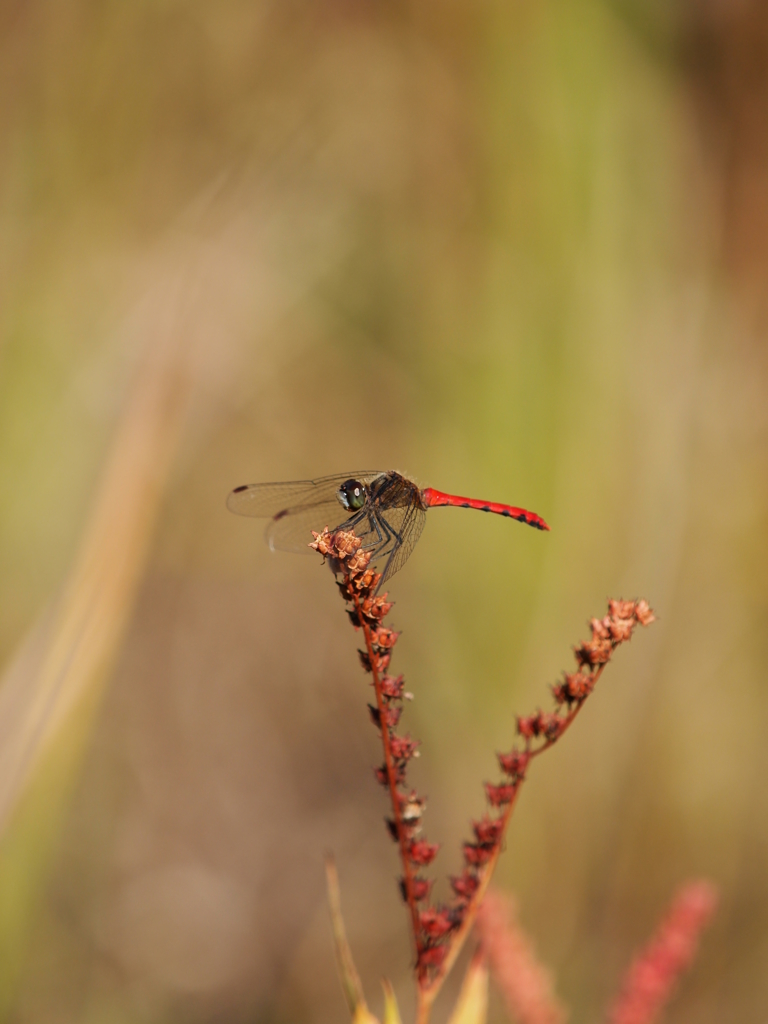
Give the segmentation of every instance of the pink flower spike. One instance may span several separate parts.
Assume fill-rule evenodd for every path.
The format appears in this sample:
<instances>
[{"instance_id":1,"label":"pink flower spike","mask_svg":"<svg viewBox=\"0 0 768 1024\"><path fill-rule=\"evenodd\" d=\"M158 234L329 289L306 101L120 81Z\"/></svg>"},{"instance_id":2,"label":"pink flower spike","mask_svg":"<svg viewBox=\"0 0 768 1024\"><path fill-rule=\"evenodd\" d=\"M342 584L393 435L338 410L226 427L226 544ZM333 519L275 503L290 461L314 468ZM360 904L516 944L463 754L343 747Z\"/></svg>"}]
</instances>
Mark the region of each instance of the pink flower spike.
<instances>
[{"instance_id":1,"label":"pink flower spike","mask_svg":"<svg viewBox=\"0 0 768 1024\"><path fill-rule=\"evenodd\" d=\"M554 995L550 975L537 959L530 940L518 922L514 901L493 890L488 890L479 909L476 924L482 946L487 954L493 978L501 993L511 1017L520 1024L564 1024L567 1016Z\"/></svg>"},{"instance_id":2,"label":"pink flower spike","mask_svg":"<svg viewBox=\"0 0 768 1024\"><path fill-rule=\"evenodd\" d=\"M717 902L717 891L710 882L704 880L687 883L678 890L668 912L650 942L635 958L627 974L620 994L611 1009L608 1018L610 1024L652 1024L671 998L677 979L691 964L697 952L699 936L714 912Z\"/></svg>"}]
</instances>

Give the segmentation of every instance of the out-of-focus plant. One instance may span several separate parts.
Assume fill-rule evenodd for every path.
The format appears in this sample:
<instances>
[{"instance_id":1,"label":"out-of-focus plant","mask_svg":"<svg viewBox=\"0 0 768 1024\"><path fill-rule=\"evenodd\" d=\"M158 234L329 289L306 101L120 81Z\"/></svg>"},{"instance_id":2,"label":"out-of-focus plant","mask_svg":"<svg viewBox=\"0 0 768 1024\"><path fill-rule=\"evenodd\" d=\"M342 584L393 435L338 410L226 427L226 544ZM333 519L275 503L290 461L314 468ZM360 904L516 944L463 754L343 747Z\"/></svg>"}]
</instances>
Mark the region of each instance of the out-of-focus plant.
<instances>
[{"instance_id":1,"label":"out-of-focus plant","mask_svg":"<svg viewBox=\"0 0 768 1024\"><path fill-rule=\"evenodd\" d=\"M418 754L418 742L397 730L406 698L403 677L389 675L392 650L400 635L383 624L392 604L377 591L382 578L371 565L371 554L352 531L324 531L310 545L330 562L355 629L362 631L366 646L359 652L363 667L371 676L376 700L368 708L382 739L384 762L374 770L377 780L388 792L393 810L386 827L398 846L402 867L400 890L408 911L415 957L414 968L417 996L416 1024L428 1024L433 1005L480 912L481 952L470 965L451 1024L478 1024L485 1020L487 973L484 960L486 953L511 1011L526 1024L560 1024L566 1017L519 927L503 923L498 898L483 904L518 795L531 762L559 739L575 719L619 644L630 640L636 626L655 621L647 601L610 600L606 617L591 619L591 638L574 648L577 668L552 687L555 710L517 717L518 745L497 757L504 780L485 785L489 810L473 824L474 837L463 845L463 870L450 879L454 897L446 904L429 903L432 881L421 872L435 859L439 848L421 835L425 801L407 782L408 762ZM612 1024L649 1024L667 1000L676 978L694 955L696 938L714 906L714 895L704 882L684 888L654 942L632 967L621 995L610 1013ZM343 928L335 868L330 864L328 874L330 901L339 968L350 1009L357 1024L376 1021L367 1007ZM401 1019L391 989L387 984L385 1021L394 1024Z\"/></svg>"},{"instance_id":2,"label":"out-of-focus plant","mask_svg":"<svg viewBox=\"0 0 768 1024\"><path fill-rule=\"evenodd\" d=\"M670 999L679 976L691 963L696 954L699 936L715 909L717 898L715 888L706 879L683 884L675 895L671 906L648 945L638 954L627 972L618 995L607 1014L608 1024L654 1024ZM514 901L491 889L487 894L479 911L476 924L480 942L479 953L487 956L492 975L512 1019L523 1024L565 1024L567 1012L554 995L550 975L537 960L530 940L518 921Z\"/></svg>"}]
</instances>

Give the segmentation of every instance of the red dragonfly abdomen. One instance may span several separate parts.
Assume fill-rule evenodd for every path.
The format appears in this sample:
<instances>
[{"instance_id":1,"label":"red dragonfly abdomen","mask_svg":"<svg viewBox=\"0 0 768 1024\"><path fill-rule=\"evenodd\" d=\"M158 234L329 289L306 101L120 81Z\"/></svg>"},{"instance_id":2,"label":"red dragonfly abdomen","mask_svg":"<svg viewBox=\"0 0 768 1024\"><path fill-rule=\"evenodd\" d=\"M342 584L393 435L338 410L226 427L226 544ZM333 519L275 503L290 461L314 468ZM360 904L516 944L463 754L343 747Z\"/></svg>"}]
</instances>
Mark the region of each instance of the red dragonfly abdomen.
<instances>
[{"instance_id":1,"label":"red dragonfly abdomen","mask_svg":"<svg viewBox=\"0 0 768 1024\"><path fill-rule=\"evenodd\" d=\"M421 493L425 507L452 506L470 508L502 515L516 520L541 530L549 531L550 527L541 517L534 513L521 508L499 503L486 501L448 494L427 487Z\"/></svg>"}]
</instances>

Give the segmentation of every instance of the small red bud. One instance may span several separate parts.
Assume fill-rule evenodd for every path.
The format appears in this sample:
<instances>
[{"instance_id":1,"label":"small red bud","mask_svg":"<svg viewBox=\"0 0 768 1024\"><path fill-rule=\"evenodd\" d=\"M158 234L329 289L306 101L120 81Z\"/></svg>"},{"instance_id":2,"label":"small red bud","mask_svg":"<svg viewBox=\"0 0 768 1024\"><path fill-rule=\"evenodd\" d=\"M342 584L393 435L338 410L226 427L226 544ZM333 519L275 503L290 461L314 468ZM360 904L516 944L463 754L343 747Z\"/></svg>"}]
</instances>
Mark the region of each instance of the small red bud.
<instances>
[{"instance_id":1,"label":"small red bud","mask_svg":"<svg viewBox=\"0 0 768 1024\"><path fill-rule=\"evenodd\" d=\"M610 619L610 631L612 640L616 644L628 641L631 637L635 624L633 620L627 619Z\"/></svg>"},{"instance_id":2,"label":"small red bud","mask_svg":"<svg viewBox=\"0 0 768 1024\"><path fill-rule=\"evenodd\" d=\"M653 611L645 600L641 599L640 601L636 602L634 611L635 617L641 625L646 626L655 621L655 616Z\"/></svg>"},{"instance_id":3,"label":"small red bud","mask_svg":"<svg viewBox=\"0 0 768 1024\"><path fill-rule=\"evenodd\" d=\"M529 757L527 753L513 749L510 753L497 755L500 766L502 771L514 779L522 779L527 768Z\"/></svg>"},{"instance_id":4,"label":"small red bud","mask_svg":"<svg viewBox=\"0 0 768 1024\"><path fill-rule=\"evenodd\" d=\"M609 601L609 614L612 619L631 619L635 616L636 610L635 602L631 601L617 600L613 599ZM643 602L647 606L647 603Z\"/></svg>"},{"instance_id":5,"label":"small red bud","mask_svg":"<svg viewBox=\"0 0 768 1024\"><path fill-rule=\"evenodd\" d=\"M432 885L432 880L424 878L420 876L416 876L411 881L411 889L414 901L419 902L427 898Z\"/></svg>"},{"instance_id":6,"label":"small red bud","mask_svg":"<svg viewBox=\"0 0 768 1024\"><path fill-rule=\"evenodd\" d=\"M473 872L466 868L457 876L452 876L451 881L451 887L460 899L471 899L477 891L480 881Z\"/></svg>"},{"instance_id":7,"label":"small red bud","mask_svg":"<svg viewBox=\"0 0 768 1024\"><path fill-rule=\"evenodd\" d=\"M539 713L539 731L547 740L551 742L558 738L565 722L560 716L555 713L547 713L549 714Z\"/></svg>"},{"instance_id":8,"label":"small red bud","mask_svg":"<svg viewBox=\"0 0 768 1024\"><path fill-rule=\"evenodd\" d=\"M381 690L383 695L390 699L403 699L404 677L401 675L396 678L385 676L381 681Z\"/></svg>"},{"instance_id":9,"label":"small red bud","mask_svg":"<svg viewBox=\"0 0 768 1024\"><path fill-rule=\"evenodd\" d=\"M392 735L390 739L390 747L393 757L398 760L407 760L416 755L417 749L417 741L415 741L409 736L404 736Z\"/></svg>"},{"instance_id":10,"label":"small red bud","mask_svg":"<svg viewBox=\"0 0 768 1024\"><path fill-rule=\"evenodd\" d=\"M610 618L606 617L602 620L596 618L590 619L590 627L593 635L593 639L604 640L610 639Z\"/></svg>"},{"instance_id":11,"label":"small red bud","mask_svg":"<svg viewBox=\"0 0 768 1024\"><path fill-rule=\"evenodd\" d=\"M391 707L389 708L385 708L381 716L383 719L385 724L388 728L392 728L396 727L401 716L402 710L400 707Z\"/></svg>"},{"instance_id":12,"label":"small red bud","mask_svg":"<svg viewBox=\"0 0 768 1024\"><path fill-rule=\"evenodd\" d=\"M417 970L423 968L439 968L446 956L447 950L445 945L427 947L421 950L418 957L417 966Z\"/></svg>"},{"instance_id":13,"label":"small red bud","mask_svg":"<svg viewBox=\"0 0 768 1024\"><path fill-rule=\"evenodd\" d=\"M481 845L469 843L463 843L463 851L465 862L474 867L481 866L489 860L493 852L493 848L488 848Z\"/></svg>"},{"instance_id":14,"label":"small red bud","mask_svg":"<svg viewBox=\"0 0 768 1024\"><path fill-rule=\"evenodd\" d=\"M598 639L581 643L574 651L577 662L581 665L595 666L607 663L610 659L613 650L613 646L610 640L603 640Z\"/></svg>"},{"instance_id":15,"label":"small red bud","mask_svg":"<svg viewBox=\"0 0 768 1024\"><path fill-rule=\"evenodd\" d=\"M426 866L430 864L434 859L439 849L439 844L431 844L424 839L413 841L410 845L408 852L409 858L414 864Z\"/></svg>"},{"instance_id":16,"label":"small red bud","mask_svg":"<svg viewBox=\"0 0 768 1024\"><path fill-rule=\"evenodd\" d=\"M489 801L492 806L499 807L511 802L517 790L519 783L494 785L486 782L485 787L487 796Z\"/></svg>"},{"instance_id":17,"label":"small red bud","mask_svg":"<svg viewBox=\"0 0 768 1024\"><path fill-rule=\"evenodd\" d=\"M451 917L446 909L441 909L429 907L419 913L419 923L422 930L427 937L433 940L442 938L446 934L452 929L453 923Z\"/></svg>"},{"instance_id":18,"label":"small red bud","mask_svg":"<svg viewBox=\"0 0 768 1024\"><path fill-rule=\"evenodd\" d=\"M462 899L469 900L475 893L479 885L479 880L476 875L466 870L459 876L451 876L450 882L455 894Z\"/></svg>"},{"instance_id":19,"label":"small red bud","mask_svg":"<svg viewBox=\"0 0 768 1024\"><path fill-rule=\"evenodd\" d=\"M482 845L493 846L498 842L504 824L500 818L492 819L486 816L478 822L473 822L473 829L478 843Z\"/></svg>"},{"instance_id":20,"label":"small red bud","mask_svg":"<svg viewBox=\"0 0 768 1024\"><path fill-rule=\"evenodd\" d=\"M524 738L527 739L533 738L535 734L534 730L535 716L517 716L517 730L519 735Z\"/></svg>"}]
</instances>

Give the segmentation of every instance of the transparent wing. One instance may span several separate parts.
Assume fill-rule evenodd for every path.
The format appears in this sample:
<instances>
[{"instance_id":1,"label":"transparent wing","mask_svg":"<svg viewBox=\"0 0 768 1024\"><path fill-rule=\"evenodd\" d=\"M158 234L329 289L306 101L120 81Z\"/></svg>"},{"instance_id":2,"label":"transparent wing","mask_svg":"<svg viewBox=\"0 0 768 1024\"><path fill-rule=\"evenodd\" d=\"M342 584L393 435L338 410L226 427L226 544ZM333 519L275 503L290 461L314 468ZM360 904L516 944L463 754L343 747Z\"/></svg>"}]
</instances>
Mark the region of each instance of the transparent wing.
<instances>
[{"instance_id":1,"label":"transparent wing","mask_svg":"<svg viewBox=\"0 0 768 1024\"><path fill-rule=\"evenodd\" d=\"M312 480L253 484L237 488L230 493L227 499L227 508L236 514L254 517L272 518L282 514L296 514L300 508L334 502L341 509L336 493L341 484L351 478L366 484L382 475L382 471L353 471Z\"/></svg>"},{"instance_id":2,"label":"transparent wing","mask_svg":"<svg viewBox=\"0 0 768 1024\"><path fill-rule=\"evenodd\" d=\"M345 521L348 514L334 497L333 500L287 510L286 515L270 520L265 531L265 539L272 550L306 553L313 553L308 546L312 541L312 531L321 532L326 526L332 531L336 529Z\"/></svg>"},{"instance_id":3,"label":"transparent wing","mask_svg":"<svg viewBox=\"0 0 768 1024\"><path fill-rule=\"evenodd\" d=\"M389 558L384 567L381 584L385 582L401 569L409 557L422 532L426 519L426 512L414 504L405 508L394 509L386 511L386 518L391 530L397 534L394 544L376 555L380 557L389 551Z\"/></svg>"},{"instance_id":4,"label":"transparent wing","mask_svg":"<svg viewBox=\"0 0 768 1024\"><path fill-rule=\"evenodd\" d=\"M351 471L314 480L246 485L231 492L227 500L227 507L236 514L270 519L265 532L265 538L272 549L309 554L312 531L319 532L326 527L332 531L342 528L353 529L365 547L373 552L373 564L384 565L382 582L388 580L405 564L422 532L425 520L425 511L413 500L418 491L413 484L398 475L379 471ZM351 516L338 500L337 493L341 485L351 478L368 485L383 477L388 478L372 488L373 500L368 502L365 508Z\"/></svg>"},{"instance_id":5,"label":"transparent wing","mask_svg":"<svg viewBox=\"0 0 768 1024\"><path fill-rule=\"evenodd\" d=\"M332 532L341 528L354 530L363 543L363 548L379 548L388 541L389 535L374 513L365 509L350 515L337 499L334 490L332 499L286 509L272 518L265 531L265 538L271 549L295 552L307 552L312 550L308 547L312 540L311 531L320 532L326 527Z\"/></svg>"}]
</instances>

